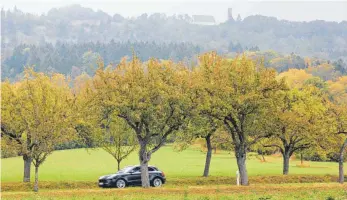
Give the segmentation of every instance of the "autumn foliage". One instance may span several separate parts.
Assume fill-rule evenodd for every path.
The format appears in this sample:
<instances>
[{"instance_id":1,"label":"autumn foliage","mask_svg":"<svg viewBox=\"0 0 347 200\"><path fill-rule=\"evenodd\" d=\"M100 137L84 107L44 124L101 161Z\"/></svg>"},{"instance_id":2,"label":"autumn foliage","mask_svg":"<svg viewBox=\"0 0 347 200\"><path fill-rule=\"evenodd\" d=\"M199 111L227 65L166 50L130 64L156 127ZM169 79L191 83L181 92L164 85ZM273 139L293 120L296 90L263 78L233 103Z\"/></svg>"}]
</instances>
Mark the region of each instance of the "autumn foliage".
<instances>
[{"instance_id":1,"label":"autumn foliage","mask_svg":"<svg viewBox=\"0 0 347 200\"><path fill-rule=\"evenodd\" d=\"M98 68L93 78L83 74L72 81L60 74L47 75L26 69L24 79L14 83L8 81L2 82L2 93L1 136L4 142L3 147L8 151L15 151L29 162L33 162L36 169L38 183L38 169L57 145L78 139L85 142L89 142L98 147L102 147L119 162L137 148L141 169L142 187L150 187L147 167L152 155L168 142L184 141L186 146L194 138L205 138L209 150L207 154L204 176L208 176L208 169L211 158L212 145L218 145L218 137L234 151L240 173L242 185L249 185L246 163L247 153L251 150L262 148L271 148L283 155L284 165L283 174L289 174L289 160L293 154L304 150L338 154L340 166L340 182L343 183L343 156L347 142L347 77L341 77L327 82L314 76L313 70L291 70L278 74L272 69L266 68L260 63L256 63L245 55L229 60L213 52L201 55L196 66L188 66L170 61L151 59L143 63L134 55L131 60L123 59L117 67L105 66L102 60L98 60ZM37 183L34 190L38 190Z\"/></svg>"}]
</instances>

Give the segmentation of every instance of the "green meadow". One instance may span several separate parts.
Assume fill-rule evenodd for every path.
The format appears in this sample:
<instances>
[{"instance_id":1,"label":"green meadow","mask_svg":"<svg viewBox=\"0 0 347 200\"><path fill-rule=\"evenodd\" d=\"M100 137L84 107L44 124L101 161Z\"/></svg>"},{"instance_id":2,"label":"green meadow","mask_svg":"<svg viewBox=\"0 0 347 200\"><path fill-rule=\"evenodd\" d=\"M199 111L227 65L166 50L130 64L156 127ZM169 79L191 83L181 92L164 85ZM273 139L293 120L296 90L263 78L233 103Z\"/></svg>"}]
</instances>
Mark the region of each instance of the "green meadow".
<instances>
[{"instance_id":1,"label":"green meadow","mask_svg":"<svg viewBox=\"0 0 347 200\"><path fill-rule=\"evenodd\" d=\"M98 177L102 175L113 173L117 171L117 163L112 157L101 149L92 150L80 149L64 150L53 152L42 165L39 170L39 181L97 181ZM167 179L174 178L179 178L200 177L203 171L205 159L205 153L196 147L192 147L184 151L179 152L175 150L169 145L162 148L157 152L152 155L150 165L154 165L166 173ZM255 154L248 154L247 167L250 176L282 175L282 159L280 155L266 156L267 162L261 162ZM294 175L338 175L338 164L330 162L317 162L305 161L305 167L300 167L300 160L292 159L290 165L290 169L289 174ZM210 170L210 176L215 177L221 176L226 177L230 176L235 177L237 167L235 158L233 154L225 151L217 151L217 153L212 155L212 160ZM15 157L13 158L1 159L1 182L21 182L23 174L23 161L21 157ZM134 165L139 163L136 151L125 160L121 164L121 166ZM34 170L31 174L33 181L34 175Z\"/></svg>"},{"instance_id":2,"label":"green meadow","mask_svg":"<svg viewBox=\"0 0 347 200\"><path fill-rule=\"evenodd\" d=\"M193 146L186 150L179 152L174 150L172 146L166 145L153 155L150 164L158 167L165 172L168 182L161 188L143 189L139 187L120 189L99 189L96 183L99 176L112 173L117 171L117 163L112 157L101 149L79 149L55 151L39 169L40 189L39 193L32 192L32 184L22 183L23 169L23 161L21 157L1 159L2 199L25 199L29 200L40 199L79 199L109 199L116 200L120 199L139 200L143 199L178 200L247 199L263 200L282 199L323 199L338 200L347 199L347 186L334 183L338 172L338 163L318 162L305 162L304 167L300 166L300 161L294 158L290 161L290 176L282 176L282 160L280 155L266 156L267 162L261 162L256 154L249 153L247 164L251 185L247 187L235 185L235 176L237 168L235 157L231 152L219 151L213 154L210 172L210 177L206 178L201 177L204 168L205 154L199 147ZM127 159L122 162L121 166L138 164L137 152L133 152ZM34 171L32 171L32 180L34 180Z\"/></svg>"}]
</instances>

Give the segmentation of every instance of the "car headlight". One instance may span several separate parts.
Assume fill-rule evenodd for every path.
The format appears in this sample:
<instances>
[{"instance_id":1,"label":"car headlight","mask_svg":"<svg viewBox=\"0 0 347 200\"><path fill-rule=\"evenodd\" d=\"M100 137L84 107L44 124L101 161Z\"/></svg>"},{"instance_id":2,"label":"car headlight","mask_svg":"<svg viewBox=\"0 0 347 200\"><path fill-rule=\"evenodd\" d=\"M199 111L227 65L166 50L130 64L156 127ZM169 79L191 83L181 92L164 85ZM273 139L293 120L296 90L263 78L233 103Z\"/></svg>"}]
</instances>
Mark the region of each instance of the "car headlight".
<instances>
[{"instance_id":1,"label":"car headlight","mask_svg":"<svg viewBox=\"0 0 347 200\"><path fill-rule=\"evenodd\" d=\"M107 176L103 176L99 177L99 179L102 179L106 177Z\"/></svg>"}]
</instances>

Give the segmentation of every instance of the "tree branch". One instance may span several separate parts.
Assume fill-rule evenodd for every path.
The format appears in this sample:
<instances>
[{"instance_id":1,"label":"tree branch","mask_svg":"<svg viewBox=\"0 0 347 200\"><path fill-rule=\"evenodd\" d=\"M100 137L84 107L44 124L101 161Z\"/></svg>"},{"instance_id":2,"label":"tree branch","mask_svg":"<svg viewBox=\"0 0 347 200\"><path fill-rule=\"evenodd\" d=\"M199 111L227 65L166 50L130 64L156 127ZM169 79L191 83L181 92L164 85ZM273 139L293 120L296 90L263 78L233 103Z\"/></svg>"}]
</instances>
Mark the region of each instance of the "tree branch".
<instances>
[{"instance_id":1,"label":"tree branch","mask_svg":"<svg viewBox=\"0 0 347 200\"><path fill-rule=\"evenodd\" d=\"M284 153L284 152L283 148L278 145L274 144L270 144L272 145L263 145L263 147L276 147L280 150L283 155Z\"/></svg>"},{"instance_id":2,"label":"tree branch","mask_svg":"<svg viewBox=\"0 0 347 200\"><path fill-rule=\"evenodd\" d=\"M128 117L124 115L118 114L118 117L125 119L129 126L131 126L135 131L136 132L137 132L137 128L139 128L133 123L132 123Z\"/></svg>"},{"instance_id":3,"label":"tree branch","mask_svg":"<svg viewBox=\"0 0 347 200\"><path fill-rule=\"evenodd\" d=\"M310 143L306 143L304 144L303 144L297 147L294 147L291 151L292 153L298 150L302 150L310 147L311 146Z\"/></svg>"},{"instance_id":4,"label":"tree branch","mask_svg":"<svg viewBox=\"0 0 347 200\"><path fill-rule=\"evenodd\" d=\"M259 141L260 140L264 138L268 138L273 135L271 134L273 133L267 133L267 134L259 136L254 139L252 139L254 140L248 143L249 145L253 145Z\"/></svg>"},{"instance_id":5,"label":"tree branch","mask_svg":"<svg viewBox=\"0 0 347 200\"><path fill-rule=\"evenodd\" d=\"M6 129L4 125L2 123L1 126L1 136L2 138L4 134L5 135L16 141L18 144L22 144L22 141L20 140L21 134L20 136L13 133L7 130Z\"/></svg>"}]
</instances>

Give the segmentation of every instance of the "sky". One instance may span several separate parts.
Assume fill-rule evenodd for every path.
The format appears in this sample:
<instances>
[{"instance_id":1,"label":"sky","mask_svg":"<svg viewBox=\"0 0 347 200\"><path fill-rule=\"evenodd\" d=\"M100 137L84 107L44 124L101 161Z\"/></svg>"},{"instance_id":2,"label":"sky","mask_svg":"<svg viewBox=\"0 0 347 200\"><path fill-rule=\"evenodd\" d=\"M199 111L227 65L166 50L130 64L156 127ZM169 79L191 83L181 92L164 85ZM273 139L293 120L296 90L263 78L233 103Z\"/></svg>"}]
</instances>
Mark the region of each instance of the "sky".
<instances>
[{"instance_id":1,"label":"sky","mask_svg":"<svg viewBox=\"0 0 347 200\"><path fill-rule=\"evenodd\" d=\"M232 7L234 19L239 13L243 19L248 16L258 14L266 16L272 16L281 19L293 21L309 21L316 20L335 21L339 22L343 21L347 21L347 0L331 1L287 1L282 0L272 1L267 1L255 0L251 1L229 0L218 0L214 1L210 0L98 0L30 0L0 0L0 5L5 9L13 9L14 6L23 11L38 14L47 13L48 10L54 7L61 7L73 4L79 4L84 7L88 7L94 10L101 10L112 15L116 13L120 14L125 17L139 16L144 13L149 14L159 12L169 15L178 14L184 14L193 15L197 14L208 15L213 15L217 22L224 22L227 18L227 9Z\"/></svg>"}]
</instances>

